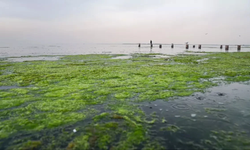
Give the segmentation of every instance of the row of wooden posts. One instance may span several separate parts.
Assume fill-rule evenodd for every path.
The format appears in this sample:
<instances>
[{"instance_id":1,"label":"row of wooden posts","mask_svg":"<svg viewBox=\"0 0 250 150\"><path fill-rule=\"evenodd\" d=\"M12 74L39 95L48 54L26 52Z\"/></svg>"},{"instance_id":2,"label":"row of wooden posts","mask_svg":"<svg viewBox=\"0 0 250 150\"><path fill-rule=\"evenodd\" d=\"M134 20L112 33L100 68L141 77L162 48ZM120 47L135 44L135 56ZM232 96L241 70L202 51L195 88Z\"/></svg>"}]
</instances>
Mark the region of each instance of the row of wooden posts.
<instances>
[{"instance_id":1,"label":"row of wooden posts","mask_svg":"<svg viewBox=\"0 0 250 150\"><path fill-rule=\"evenodd\" d=\"M228 51L229 49L229 45L225 45L225 50ZM237 50L240 51L241 49L241 45L237 45ZM150 46L152 49L153 45L152 40L150 40ZM185 47L187 49L189 49L189 45L187 43ZM162 48L162 44L159 44L159 48ZM174 44L171 44L171 48L174 48ZM198 45L198 49L201 49L201 45ZM220 49L223 49L223 45L220 45ZM138 47L141 47L141 45L139 42ZM193 45L193 48L195 48L195 45Z\"/></svg>"}]
</instances>

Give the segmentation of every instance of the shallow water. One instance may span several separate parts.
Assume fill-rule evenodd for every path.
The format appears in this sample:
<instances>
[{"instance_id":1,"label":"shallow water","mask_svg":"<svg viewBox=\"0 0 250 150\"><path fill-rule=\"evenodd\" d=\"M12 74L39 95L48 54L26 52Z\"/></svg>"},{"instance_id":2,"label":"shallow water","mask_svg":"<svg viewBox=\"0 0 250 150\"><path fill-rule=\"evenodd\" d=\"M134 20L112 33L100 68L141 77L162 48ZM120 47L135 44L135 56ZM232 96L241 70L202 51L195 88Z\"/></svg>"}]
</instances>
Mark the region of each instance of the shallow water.
<instances>
[{"instance_id":1,"label":"shallow water","mask_svg":"<svg viewBox=\"0 0 250 150\"><path fill-rule=\"evenodd\" d=\"M116 57L111 58L113 59L129 59L133 57L131 56L118 56Z\"/></svg>"},{"instance_id":2,"label":"shallow water","mask_svg":"<svg viewBox=\"0 0 250 150\"><path fill-rule=\"evenodd\" d=\"M232 83L234 84L224 85L207 89L205 93L195 93L191 96L187 97L183 97L173 98L169 101L158 100L153 102L147 102L141 105L142 110L146 112L149 115L154 113L159 117L159 121L152 126L151 130L151 134L157 137L162 137L164 145L169 148L175 149L182 148L186 149L187 143L190 141L203 145L201 140L209 140L214 141L211 137L211 130L218 131L222 130L225 131L242 131L246 132L247 136L250 137L250 98L249 100L250 92L250 85L239 83ZM169 134L169 132L159 132L158 128L169 126L171 124L180 128L180 131L175 134ZM161 122L163 117L166 121L166 123Z\"/></svg>"},{"instance_id":3,"label":"shallow water","mask_svg":"<svg viewBox=\"0 0 250 150\"><path fill-rule=\"evenodd\" d=\"M186 51L185 46L186 45L180 44L176 44L173 49L172 49L170 44L163 44L161 49L159 48L157 44L156 43L152 49L148 44L142 44L140 48L138 48L137 44L58 44L56 45L0 45L0 58L3 57L13 57L28 56L51 55L66 55L89 54L119 54L142 53L160 53L172 55L183 53ZM188 51L203 52L201 51L210 52L225 52L225 50L218 47L221 45L202 45L202 49L194 48L189 48ZM236 45L230 45L230 48L228 52L237 52ZM250 51L250 47L246 45L247 46L242 46L241 52L245 52Z\"/></svg>"},{"instance_id":4,"label":"shallow water","mask_svg":"<svg viewBox=\"0 0 250 150\"><path fill-rule=\"evenodd\" d=\"M16 88L18 88L18 86L0 86L0 90L6 90Z\"/></svg>"},{"instance_id":5,"label":"shallow water","mask_svg":"<svg viewBox=\"0 0 250 150\"><path fill-rule=\"evenodd\" d=\"M17 62L32 61L54 61L59 60L60 57L56 56L57 57L24 57L12 58L8 58L7 61Z\"/></svg>"}]
</instances>

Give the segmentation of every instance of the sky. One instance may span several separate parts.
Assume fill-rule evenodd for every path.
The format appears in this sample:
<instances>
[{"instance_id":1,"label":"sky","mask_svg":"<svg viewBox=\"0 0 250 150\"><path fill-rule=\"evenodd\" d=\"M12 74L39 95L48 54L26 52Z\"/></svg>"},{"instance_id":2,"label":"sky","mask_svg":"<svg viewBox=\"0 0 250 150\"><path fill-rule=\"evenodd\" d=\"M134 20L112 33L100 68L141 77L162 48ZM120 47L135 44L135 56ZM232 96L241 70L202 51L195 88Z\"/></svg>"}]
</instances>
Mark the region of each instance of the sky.
<instances>
[{"instance_id":1,"label":"sky","mask_svg":"<svg viewBox=\"0 0 250 150\"><path fill-rule=\"evenodd\" d=\"M0 43L30 43L34 44L59 43L141 43L150 41L162 43L183 43L187 42L201 44L250 44L250 0L0 0Z\"/></svg>"}]
</instances>

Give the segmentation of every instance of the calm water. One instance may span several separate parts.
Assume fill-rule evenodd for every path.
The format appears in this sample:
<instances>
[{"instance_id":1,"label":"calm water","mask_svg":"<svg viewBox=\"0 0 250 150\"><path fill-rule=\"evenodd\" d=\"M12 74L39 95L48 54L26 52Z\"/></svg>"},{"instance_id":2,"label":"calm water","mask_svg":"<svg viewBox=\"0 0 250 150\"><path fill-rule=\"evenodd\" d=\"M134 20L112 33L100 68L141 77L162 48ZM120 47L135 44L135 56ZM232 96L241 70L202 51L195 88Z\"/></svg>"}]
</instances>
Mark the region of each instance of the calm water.
<instances>
[{"instance_id":1,"label":"calm water","mask_svg":"<svg viewBox=\"0 0 250 150\"><path fill-rule=\"evenodd\" d=\"M175 55L180 53L184 53L186 51L185 46L184 44L175 45L174 49L173 47L173 50L169 44L163 44L163 46L161 50L157 44L156 43L152 49L151 49L148 44L142 44L140 49L137 44L59 44L57 45L19 45L15 46L7 45L0 45L0 56L1 58L6 57L13 57L28 56L51 55L66 55L89 54L119 54L142 53L161 53ZM218 52L225 52L224 48L222 49L219 48L220 45L202 45L202 49L200 50L198 49L198 45L196 45L196 48L193 48L191 44L190 45L189 50L194 51ZM244 45L246 46L242 46L241 52L250 52L250 46L248 45ZM237 52L236 45L230 45L229 53L230 52Z\"/></svg>"},{"instance_id":2,"label":"calm water","mask_svg":"<svg viewBox=\"0 0 250 150\"><path fill-rule=\"evenodd\" d=\"M246 137L250 136L250 104L249 97L250 89L249 82L244 84L242 83L223 84L217 87L208 88L205 93L195 93L191 96L174 98L169 101L158 100L153 102L146 102L140 106L148 115L155 112L158 117L160 121L154 124L151 129L150 134L156 137L161 137L163 145L164 145L170 149L194 149L194 147L190 148L187 148L189 141L202 145L204 149L206 148L213 149L214 147L205 146L202 140L210 140L216 144L221 143L211 135L211 131L227 131L225 132L246 131ZM180 127L180 131L175 134L171 134L167 131L163 131L159 132L159 128L168 126L172 125ZM168 120L165 124L161 122L161 118ZM220 145L216 148L220 149L222 145L218 144ZM242 146L242 150L245 145L237 145ZM231 143L226 143L229 145Z\"/></svg>"}]
</instances>

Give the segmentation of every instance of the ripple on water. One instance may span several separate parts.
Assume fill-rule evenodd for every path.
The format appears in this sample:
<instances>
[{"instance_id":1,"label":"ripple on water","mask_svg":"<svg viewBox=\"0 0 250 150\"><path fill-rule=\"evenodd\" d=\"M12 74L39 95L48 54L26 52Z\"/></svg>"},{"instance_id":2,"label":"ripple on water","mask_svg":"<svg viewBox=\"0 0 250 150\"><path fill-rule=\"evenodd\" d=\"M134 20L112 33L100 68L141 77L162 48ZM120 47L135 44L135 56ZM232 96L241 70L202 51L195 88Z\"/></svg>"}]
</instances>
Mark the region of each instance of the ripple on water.
<instances>
[{"instance_id":1,"label":"ripple on water","mask_svg":"<svg viewBox=\"0 0 250 150\"><path fill-rule=\"evenodd\" d=\"M226 119L227 117L227 115L222 113L217 114L218 117L222 119Z\"/></svg>"},{"instance_id":2,"label":"ripple on water","mask_svg":"<svg viewBox=\"0 0 250 150\"><path fill-rule=\"evenodd\" d=\"M186 104L175 104L171 106L173 107L171 108L178 109L190 109L190 106Z\"/></svg>"},{"instance_id":3,"label":"ripple on water","mask_svg":"<svg viewBox=\"0 0 250 150\"><path fill-rule=\"evenodd\" d=\"M196 99L199 100L205 100L205 97L203 96L197 96Z\"/></svg>"}]
</instances>

